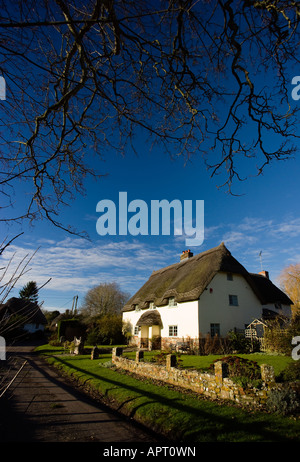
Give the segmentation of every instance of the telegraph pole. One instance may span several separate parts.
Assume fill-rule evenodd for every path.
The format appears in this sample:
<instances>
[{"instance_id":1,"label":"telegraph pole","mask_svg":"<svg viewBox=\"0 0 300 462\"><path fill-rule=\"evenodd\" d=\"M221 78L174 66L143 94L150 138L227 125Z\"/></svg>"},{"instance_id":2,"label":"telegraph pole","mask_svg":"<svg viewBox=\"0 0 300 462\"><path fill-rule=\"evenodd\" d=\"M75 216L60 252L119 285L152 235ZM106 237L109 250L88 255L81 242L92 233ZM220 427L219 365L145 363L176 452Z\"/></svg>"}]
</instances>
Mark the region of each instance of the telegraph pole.
<instances>
[{"instance_id":1,"label":"telegraph pole","mask_svg":"<svg viewBox=\"0 0 300 462\"><path fill-rule=\"evenodd\" d=\"M77 310L78 295L75 295L73 298L72 307L71 311L72 315L75 315Z\"/></svg>"}]
</instances>

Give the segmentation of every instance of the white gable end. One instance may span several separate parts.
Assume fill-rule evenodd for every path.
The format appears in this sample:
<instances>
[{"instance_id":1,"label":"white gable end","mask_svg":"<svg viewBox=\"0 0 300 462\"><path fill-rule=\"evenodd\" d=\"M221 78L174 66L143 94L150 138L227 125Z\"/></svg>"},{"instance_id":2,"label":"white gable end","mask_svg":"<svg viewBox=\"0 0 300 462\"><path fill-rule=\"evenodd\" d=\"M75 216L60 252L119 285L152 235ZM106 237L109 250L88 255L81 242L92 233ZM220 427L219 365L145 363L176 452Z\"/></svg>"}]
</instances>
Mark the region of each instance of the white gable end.
<instances>
[{"instance_id":1,"label":"white gable end","mask_svg":"<svg viewBox=\"0 0 300 462\"><path fill-rule=\"evenodd\" d=\"M228 280L227 273L219 273L214 276L214 278L200 297L199 304L199 330L202 336L212 332L212 324L219 325L219 331L221 336L226 336L230 330L235 328L242 329L256 318L260 318L262 314L262 307L261 303L243 276L236 274L232 274L232 280Z\"/></svg>"}]
</instances>

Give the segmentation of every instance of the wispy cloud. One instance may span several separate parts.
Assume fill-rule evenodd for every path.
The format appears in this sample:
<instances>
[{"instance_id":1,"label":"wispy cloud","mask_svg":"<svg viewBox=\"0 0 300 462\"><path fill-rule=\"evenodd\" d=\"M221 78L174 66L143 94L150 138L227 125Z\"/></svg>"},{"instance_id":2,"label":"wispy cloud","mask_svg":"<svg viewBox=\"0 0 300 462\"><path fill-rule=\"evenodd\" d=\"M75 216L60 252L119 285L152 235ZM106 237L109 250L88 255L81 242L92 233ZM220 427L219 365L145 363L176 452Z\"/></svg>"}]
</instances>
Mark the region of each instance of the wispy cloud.
<instances>
[{"instance_id":1,"label":"wispy cloud","mask_svg":"<svg viewBox=\"0 0 300 462\"><path fill-rule=\"evenodd\" d=\"M284 238L287 244L290 240L300 236L300 218L283 218L282 221L268 220L262 218L246 217L239 223L234 223L226 226L227 230L223 232L222 239L223 241L234 248L238 248L244 246L257 244L258 246L263 244L267 241L274 243L279 241L283 244L279 250L284 248Z\"/></svg>"},{"instance_id":2,"label":"wispy cloud","mask_svg":"<svg viewBox=\"0 0 300 462\"><path fill-rule=\"evenodd\" d=\"M103 282L117 281L124 290L128 290L138 283L141 285L151 273L153 269L166 265L168 260L173 258L174 252L166 247L162 250L137 241L128 242L122 241L112 241L106 244L97 242L91 243L83 239L69 237L61 241L57 242L41 240L36 243L41 245L30 265L31 271L18 281L17 287L23 286L29 279L34 280L41 286L47 279L52 278L51 282L47 285L47 290L54 290L62 292L73 290L84 293L90 288ZM3 255L1 266L6 266L11 258L13 258L11 270L17 266L26 254L31 255L35 249L33 244L25 246L17 245L9 246Z\"/></svg>"},{"instance_id":3,"label":"wispy cloud","mask_svg":"<svg viewBox=\"0 0 300 462\"><path fill-rule=\"evenodd\" d=\"M296 262L300 262L300 217L288 215L288 216L270 219L262 217L246 217L238 223L227 223L215 228L211 234L206 234L206 238L210 238L206 244L217 245L222 240L236 258L250 271L256 272L261 270L261 266L265 269L270 271L272 276L276 278L284 267ZM261 258L258 256L261 251Z\"/></svg>"},{"instance_id":4,"label":"wispy cloud","mask_svg":"<svg viewBox=\"0 0 300 462\"><path fill-rule=\"evenodd\" d=\"M78 294L82 296L92 287L104 282L118 282L122 290L133 293L141 287L153 271L178 261L181 252L184 248L184 243L176 236L157 240L151 236L146 239L133 238L99 239L92 242L78 237L67 237L61 240L42 238L37 241L30 241L28 237L21 242L16 241L6 249L1 258L0 268L6 266L13 257L12 269L17 266L25 255L31 255L38 248L37 252L30 264L31 271L19 280L16 287L20 288L29 280L35 280L39 286L43 284L51 277L51 281L43 290L43 296L49 294L56 294L61 296ZM205 238L203 246L193 248L194 254L215 246L223 241L236 258L250 271L256 272L262 268L258 252L262 251L262 263L263 269L269 270L274 279L284 267L291 263L297 263L300 259L300 218L295 217L275 220L252 217L246 217L238 223L221 224L205 228Z\"/></svg>"},{"instance_id":5,"label":"wispy cloud","mask_svg":"<svg viewBox=\"0 0 300 462\"><path fill-rule=\"evenodd\" d=\"M286 220L273 226L270 231L273 236L278 238L281 239L285 237L291 238L294 237L299 237L300 235L300 218L295 218L297 219L292 219Z\"/></svg>"},{"instance_id":6,"label":"wispy cloud","mask_svg":"<svg viewBox=\"0 0 300 462\"><path fill-rule=\"evenodd\" d=\"M246 233L237 230L233 230L228 232L223 235L222 240L225 244L233 250L246 245L253 244L258 241L256 236L252 236Z\"/></svg>"}]
</instances>

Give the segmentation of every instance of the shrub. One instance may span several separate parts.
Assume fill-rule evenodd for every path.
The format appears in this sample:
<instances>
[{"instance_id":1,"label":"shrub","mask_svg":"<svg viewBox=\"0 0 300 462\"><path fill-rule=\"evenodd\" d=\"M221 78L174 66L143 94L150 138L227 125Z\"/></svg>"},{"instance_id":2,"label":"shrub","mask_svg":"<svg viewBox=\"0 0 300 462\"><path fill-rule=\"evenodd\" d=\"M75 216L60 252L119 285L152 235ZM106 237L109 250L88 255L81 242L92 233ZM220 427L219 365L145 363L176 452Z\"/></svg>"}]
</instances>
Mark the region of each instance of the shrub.
<instances>
[{"instance_id":1,"label":"shrub","mask_svg":"<svg viewBox=\"0 0 300 462\"><path fill-rule=\"evenodd\" d=\"M289 388L279 390L272 390L267 401L267 407L269 411L278 414L284 414L282 415L293 414L300 411L300 402L299 397L295 391Z\"/></svg>"},{"instance_id":2,"label":"shrub","mask_svg":"<svg viewBox=\"0 0 300 462\"><path fill-rule=\"evenodd\" d=\"M245 335L244 335L233 331L229 332L228 337L230 343L230 347L232 351L236 351L239 353L250 353L252 350L251 340L245 337Z\"/></svg>"},{"instance_id":3,"label":"shrub","mask_svg":"<svg viewBox=\"0 0 300 462\"><path fill-rule=\"evenodd\" d=\"M90 327L87 339L87 343L94 345L100 344L104 345L121 344L125 342L125 338L122 332L122 317L120 314L113 313L109 314L103 315L93 322L95 323Z\"/></svg>"},{"instance_id":4,"label":"shrub","mask_svg":"<svg viewBox=\"0 0 300 462\"><path fill-rule=\"evenodd\" d=\"M150 360L150 362L153 362L160 365L166 365L166 357L171 353L167 352L163 351L158 354L155 354ZM172 354L176 355L176 367L180 367L180 363L183 361L180 358L180 354L178 353L172 353Z\"/></svg>"},{"instance_id":5,"label":"shrub","mask_svg":"<svg viewBox=\"0 0 300 462\"><path fill-rule=\"evenodd\" d=\"M280 374L278 378L278 380L283 382L286 381L295 381L300 380L300 360L298 361L294 361L287 366Z\"/></svg>"},{"instance_id":6,"label":"shrub","mask_svg":"<svg viewBox=\"0 0 300 462\"><path fill-rule=\"evenodd\" d=\"M86 343L89 345L91 345L95 346L100 343L101 343L100 339L100 335L97 329L92 329L87 335Z\"/></svg>"},{"instance_id":7,"label":"shrub","mask_svg":"<svg viewBox=\"0 0 300 462\"><path fill-rule=\"evenodd\" d=\"M230 341L228 337L220 337L216 335L212 338L209 332L204 339L200 333L199 340L199 346L197 350L197 354L201 355L220 354L228 354L231 352L230 345Z\"/></svg>"},{"instance_id":8,"label":"shrub","mask_svg":"<svg viewBox=\"0 0 300 462\"><path fill-rule=\"evenodd\" d=\"M279 353L289 356L291 355L292 346L291 341L293 337L298 335L300 330L300 315L296 315L291 321L278 318L269 323L264 335L265 345L267 351Z\"/></svg>"},{"instance_id":9,"label":"shrub","mask_svg":"<svg viewBox=\"0 0 300 462\"><path fill-rule=\"evenodd\" d=\"M227 364L228 368L228 377L244 377L250 380L256 380L261 378L260 368L257 362L244 358L237 356L227 356L216 360L212 363L211 368L213 370L215 361L221 361L226 364Z\"/></svg>"},{"instance_id":10,"label":"shrub","mask_svg":"<svg viewBox=\"0 0 300 462\"><path fill-rule=\"evenodd\" d=\"M249 379L248 377L242 376L238 376L240 377L232 377L231 380L243 388L245 388L249 386L252 387L259 389L262 387L263 381L260 379Z\"/></svg>"}]
</instances>

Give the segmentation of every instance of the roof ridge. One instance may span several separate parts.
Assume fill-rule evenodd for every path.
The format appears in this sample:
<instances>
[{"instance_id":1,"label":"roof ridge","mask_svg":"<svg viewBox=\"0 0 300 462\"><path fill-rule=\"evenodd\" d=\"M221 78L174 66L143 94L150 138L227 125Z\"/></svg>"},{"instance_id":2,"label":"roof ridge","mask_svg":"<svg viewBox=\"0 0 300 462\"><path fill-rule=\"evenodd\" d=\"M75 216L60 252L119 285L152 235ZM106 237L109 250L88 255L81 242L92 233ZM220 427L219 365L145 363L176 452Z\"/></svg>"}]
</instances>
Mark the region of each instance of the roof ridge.
<instances>
[{"instance_id":1,"label":"roof ridge","mask_svg":"<svg viewBox=\"0 0 300 462\"><path fill-rule=\"evenodd\" d=\"M168 270L173 267L177 266L180 267L184 264L191 261L195 261L202 258L203 257L208 255L211 253L216 252L222 250L226 250L226 253L227 251L230 256L231 254L232 253L228 250L223 241L219 244L219 245L213 248L209 249L206 250L197 254L192 257L186 258L180 261L167 266L153 271L151 275L163 273L163 272Z\"/></svg>"}]
</instances>

